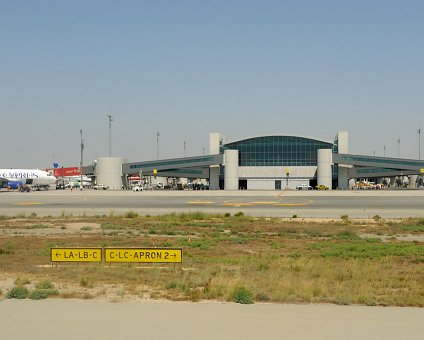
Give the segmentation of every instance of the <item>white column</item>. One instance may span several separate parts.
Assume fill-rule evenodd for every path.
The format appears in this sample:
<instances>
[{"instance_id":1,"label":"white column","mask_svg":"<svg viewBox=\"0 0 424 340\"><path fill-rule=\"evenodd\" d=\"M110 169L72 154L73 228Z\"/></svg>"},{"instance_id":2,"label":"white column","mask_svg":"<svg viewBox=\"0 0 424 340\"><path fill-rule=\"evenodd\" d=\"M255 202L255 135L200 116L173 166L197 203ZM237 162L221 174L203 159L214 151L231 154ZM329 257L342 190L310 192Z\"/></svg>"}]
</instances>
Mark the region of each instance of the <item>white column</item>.
<instances>
[{"instance_id":1,"label":"white column","mask_svg":"<svg viewBox=\"0 0 424 340\"><path fill-rule=\"evenodd\" d=\"M348 152L348 131L339 131L337 135L338 145L338 153L343 154L347 154Z\"/></svg>"},{"instance_id":2,"label":"white column","mask_svg":"<svg viewBox=\"0 0 424 340\"><path fill-rule=\"evenodd\" d=\"M238 162L239 155L238 154L238 150L224 150L224 161L225 165L224 182L225 180L224 189L227 190L239 190Z\"/></svg>"},{"instance_id":3,"label":"white column","mask_svg":"<svg viewBox=\"0 0 424 340\"><path fill-rule=\"evenodd\" d=\"M332 161L332 150L330 149L319 149L317 152L317 184L320 185L324 185L331 189L332 187L332 173L331 169Z\"/></svg>"},{"instance_id":4,"label":"white column","mask_svg":"<svg viewBox=\"0 0 424 340\"><path fill-rule=\"evenodd\" d=\"M103 184L107 186L112 190L120 190L123 184L122 177L122 164L126 162L126 160L122 158L116 157L101 157L97 159L96 171L97 179L97 184Z\"/></svg>"},{"instance_id":5,"label":"white column","mask_svg":"<svg viewBox=\"0 0 424 340\"><path fill-rule=\"evenodd\" d=\"M412 188L416 188L416 183L418 176L419 175L410 175L409 182L409 187Z\"/></svg>"}]
</instances>

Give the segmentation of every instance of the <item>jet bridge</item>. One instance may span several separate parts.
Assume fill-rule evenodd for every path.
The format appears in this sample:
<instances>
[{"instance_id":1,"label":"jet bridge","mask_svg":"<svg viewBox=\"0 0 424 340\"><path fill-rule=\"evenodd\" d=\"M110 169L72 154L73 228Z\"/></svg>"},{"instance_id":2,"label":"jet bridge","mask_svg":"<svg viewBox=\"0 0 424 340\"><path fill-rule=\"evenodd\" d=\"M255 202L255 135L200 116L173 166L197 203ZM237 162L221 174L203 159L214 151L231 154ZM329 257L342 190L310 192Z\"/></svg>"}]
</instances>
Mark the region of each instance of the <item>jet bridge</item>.
<instances>
[{"instance_id":1,"label":"jet bridge","mask_svg":"<svg viewBox=\"0 0 424 340\"><path fill-rule=\"evenodd\" d=\"M157 171L157 175L167 177L177 177L200 178L209 178L210 176L209 172L210 166L223 164L223 154L218 154L216 155L210 155L191 157L168 159L152 161L148 161L129 163L124 163L122 166L122 173L128 175L142 172L145 176L153 175L155 170Z\"/></svg>"},{"instance_id":2,"label":"jet bridge","mask_svg":"<svg viewBox=\"0 0 424 340\"><path fill-rule=\"evenodd\" d=\"M358 177L375 177L394 176L412 174L419 174L422 168L424 170L424 161L420 160L393 158L371 156L347 154L339 154L335 153L333 156L333 163L341 165L349 165L354 167L349 169L349 175L351 178Z\"/></svg>"}]
</instances>

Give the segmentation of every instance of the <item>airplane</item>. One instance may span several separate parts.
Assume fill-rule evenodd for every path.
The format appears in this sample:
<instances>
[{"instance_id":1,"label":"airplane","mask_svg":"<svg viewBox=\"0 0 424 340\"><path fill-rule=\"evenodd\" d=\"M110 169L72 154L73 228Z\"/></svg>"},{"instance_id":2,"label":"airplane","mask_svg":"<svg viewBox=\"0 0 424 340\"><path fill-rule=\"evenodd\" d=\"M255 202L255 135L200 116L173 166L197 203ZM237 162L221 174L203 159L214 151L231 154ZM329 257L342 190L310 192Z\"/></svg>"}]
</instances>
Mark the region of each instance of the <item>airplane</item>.
<instances>
[{"instance_id":1,"label":"airplane","mask_svg":"<svg viewBox=\"0 0 424 340\"><path fill-rule=\"evenodd\" d=\"M79 176L68 176L61 178L58 179L58 182L63 186L60 188L79 188L80 186L81 180L81 176L77 175ZM92 179L90 177L83 175L82 178L83 187L91 187L92 183Z\"/></svg>"},{"instance_id":2,"label":"airplane","mask_svg":"<svg viewBox=\"0 0 424 340\"><path fill-rule=\"evenodd\" d=\"M51 185L55 185L57 179L50 173L46 171L35 169L0 169L0 187L7 187L13 189L18 189L24 187L30 186L34 187L38 189L43 188L47 188Z\"/></svg>"}]
</instances>

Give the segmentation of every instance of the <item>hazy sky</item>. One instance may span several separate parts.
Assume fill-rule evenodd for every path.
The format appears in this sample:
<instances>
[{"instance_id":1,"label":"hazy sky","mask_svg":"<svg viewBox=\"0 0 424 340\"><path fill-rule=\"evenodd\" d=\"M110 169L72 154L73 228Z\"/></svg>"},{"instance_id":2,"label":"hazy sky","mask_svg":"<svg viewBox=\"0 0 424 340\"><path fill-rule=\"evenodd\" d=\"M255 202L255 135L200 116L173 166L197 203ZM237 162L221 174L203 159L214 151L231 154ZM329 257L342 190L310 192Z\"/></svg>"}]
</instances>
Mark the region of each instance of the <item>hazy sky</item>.
<instances>
[{"instance_id":1,"label":"hazy sky","mask_svg":"<svg viewBox=\"0 0 424 340\"><path fill-rule=\"evenodd\" d=\"M233 140L256 135L285 134L302 135L332 140L339 130L349 130L350 152L382 156L385 145L387 156L397 157L399 138L401 158L418 158L418 129L424 126L424 0L335 0L331 1L317 0L212 0L124 1L90 0L12 1L0 0L0 69L1 167L51 167L53 161L65 166L79 165L80 155L80 129L84 130L85 148L84 163L108 154L108 115L110 108L114 119L112 126L112 154L132 161L156 159L156 132L160 131L159 158L183 157L185 140L187 156L201 155L204 147L208 152L209 132L222 132ZM424 157L424 135L420 154Z\"/></svg>"}]
</instances>

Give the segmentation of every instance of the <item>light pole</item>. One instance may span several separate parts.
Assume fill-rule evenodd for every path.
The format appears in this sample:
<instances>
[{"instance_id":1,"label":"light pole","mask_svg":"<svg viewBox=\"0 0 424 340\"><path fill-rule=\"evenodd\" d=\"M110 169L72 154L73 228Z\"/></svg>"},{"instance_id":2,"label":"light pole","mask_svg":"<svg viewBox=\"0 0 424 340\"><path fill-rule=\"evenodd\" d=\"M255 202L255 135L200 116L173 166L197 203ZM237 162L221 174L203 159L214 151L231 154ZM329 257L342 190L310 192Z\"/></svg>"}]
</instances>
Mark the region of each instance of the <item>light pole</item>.
<instances>
[{"instance_id":1,"label":"light pole","mask_svg":"<svg viewBox=\"0 0 424 340\"><path fill-rule=\"evenodd\" d=\"M386 146L383 146L383 155L385 158L386 154Z\"/></svg>"},{"instance_id":2,"label":"light pole","mask_svg":"<svg viewBox=\"0 0 424 340\"><path fill-rule=\"evenodd\" d=\"M398 137L397 141L398 145L398 158L400 158L400 140Z\"/></svg>"},{"instance_id":3,"label":"light pole","mask_svg":"<svg viewBox=\"0 0 424 340\"><path fill-rule=\"evenodd\" d=\"M109 120L109 157L111 157L112 153L112 134L111 130L112 126L112 120L113 122L112 116L113 115L109 114L107 116Z\"/></svg>"},{"instance_id":4,"label":"light pole","mask_svg":"<svg viewBox=\"0 0 424 340\"><path fill-rule=\"evenodd\" d=\"M82 191L83 185L83 153L84 147L83 134L83 130L80 130L81 142L80 149L81 147L81 151L80 168L80 191Z\"/></svg>"},{"instance_id":5,"label":"light pole","mask_svg":"<svg viewBox=\"0 0 424 340\"><path fill-rule=\"evenodd\" d=\"M161 133L157 132L157 137L156 135L157 139L157 151L156 149L157 153L157 161L159 158L159 140L160 134Z\"/></svg>"},{"instance_id":6,"label":"light pole","mask_svg":"<svg viewBox=\"0 0 424 340\"><path fill-rule=\"evenodd\" d=\"M417 130L418 136L418 148L419 160L421 160L420 151L420 139L421 129L419 129Z\"/></svg>"},{"instance_id":7,"label":"light pole","mask_svg":"<svg viewBox=\"0 0 424 340\"><path fill-rule=\"evenodd\" d=\"M203 146L203 155L205 155L205 148Z\"/></svg>"},{"instance_id":8,"label":"light pole","mask_svg":"<svg viewBox=\"0 0 424 340\"><path fill-rule=\"evenodd\" d=\"M186 141L184 141L184 157L186 157Z\"/></svg>"}]
</instances>

